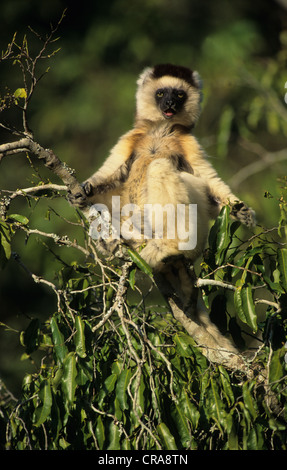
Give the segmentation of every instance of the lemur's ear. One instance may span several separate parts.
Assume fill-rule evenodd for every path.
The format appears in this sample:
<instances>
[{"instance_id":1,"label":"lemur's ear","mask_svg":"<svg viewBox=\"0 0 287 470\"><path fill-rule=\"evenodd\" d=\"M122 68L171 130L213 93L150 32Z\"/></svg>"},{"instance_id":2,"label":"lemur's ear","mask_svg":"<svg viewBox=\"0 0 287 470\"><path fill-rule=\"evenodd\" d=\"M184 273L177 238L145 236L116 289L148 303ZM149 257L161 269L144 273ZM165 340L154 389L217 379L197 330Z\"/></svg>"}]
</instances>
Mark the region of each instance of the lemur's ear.
<instances>
[{"instance_id":1,"label":"lemur's ear","mask_svg":"<svg viewBox=\"0 0 287 470\"><path fill-rule=\"evenodd\" d=\"M197 71L193 71L192 74L192 78L197 88L200 90L202 89L202 80L198 72Z\"/></svg>"},{"instance_id":2,"label":"lemur's ear","mask_svg":"<svg viewBox=\"0 0 287 470\"><path fill-rule=\"evenodd\" d=\"M140 86L142 86L146 80L152 76L153 72L153 68L149 67L148 67L143 70L143 71L140 75L137 81L137 85Z\"/></svg>"}]
</instances>

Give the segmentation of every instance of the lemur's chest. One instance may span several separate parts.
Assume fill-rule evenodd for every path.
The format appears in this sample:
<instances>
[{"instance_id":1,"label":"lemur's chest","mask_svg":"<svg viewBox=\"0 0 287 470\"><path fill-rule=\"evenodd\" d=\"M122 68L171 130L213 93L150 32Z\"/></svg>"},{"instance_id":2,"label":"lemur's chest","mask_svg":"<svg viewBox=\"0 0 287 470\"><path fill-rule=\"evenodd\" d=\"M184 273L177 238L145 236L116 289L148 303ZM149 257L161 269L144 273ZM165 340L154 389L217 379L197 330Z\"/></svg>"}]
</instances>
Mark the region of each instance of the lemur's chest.
<instances>
[{"instance_id":1,"label":"lemur's chest","mask_svg":"<svg viewBox=\"0 0 287 470\"><path fill-rule=\"evenodd\" d=\"M135 179L138 181L145 178L147 169L152 162L159 159L166 159L170 161L172 171L182 171L190 173L194 173L186 157L184 148L182 144L182 138L180 134L181 133L168 131L164 128L157 128L147 133L138 141L133 153L133 162L130 173L130 179Z\"/></svg>"},{"instance_id":2,"label":"lemur's chest","mask_svg":"<svg viewBox=\"0 0 287 470\"><path fill-rule=\"evenodd\" d=\"M179 134L171 132L167 132L164 128L158 128L160 129L155 129L145 134L136 146L135 151L136 160L142 159L147 161L144 164L158 158L168 158L172 155L182 153Z\"/></svg>"},{"instance_id":3,"label":"lemur's chest","mask_svg":"<svg viewBox=\"0 0 287 470\"><path fill-rule=\"evenodd\" d=\"M156 160L161 159L171 159L180 152L179 147L179 143L175 137L170 135L146 134L135 147L133 153L133 162L130 171L128 181L129 188L132 185L134 190L138 191L143 183L146 179L146 176L149 165ZM176 171L176 166L174 168Z\"/></svg>"},{"instance_id":4,"label":"lemur's chest","mask_svg":"<svg viewBox=\"0 0 287 470\"><path fill-rule=\"evenodd\" d=\"M157 129L147 133L138 141L133 150L133 162L131 166L129 176L126 185L128 189L130 201L133 202L137 201L142 197L144 192L146 189L146 183L148 168L153 161L161 159L166 159L170 161L170 167L171 171L183 171L193 173L192 169L184 155L180 137L177 133L167 132L163 129Z\"/></svg>"}]
</instances>

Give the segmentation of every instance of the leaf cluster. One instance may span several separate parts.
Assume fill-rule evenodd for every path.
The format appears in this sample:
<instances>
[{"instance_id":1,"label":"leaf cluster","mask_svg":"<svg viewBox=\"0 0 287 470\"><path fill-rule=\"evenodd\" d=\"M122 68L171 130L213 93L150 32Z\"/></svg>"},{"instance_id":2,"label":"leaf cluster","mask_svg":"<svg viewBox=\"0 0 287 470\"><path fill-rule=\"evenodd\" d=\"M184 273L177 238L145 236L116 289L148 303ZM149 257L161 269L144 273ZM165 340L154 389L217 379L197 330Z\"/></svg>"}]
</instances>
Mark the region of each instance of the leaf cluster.
<instances>
[{"instance_id":1,"label":"leaf cluster","mask_svg":"<svg viewBox=\"0 0 287 470\"><path fill-rule=\"evenodd\" d=\"M36 372L25 376L20 399L15 402L4 403L1 421L3 432L1 445L8 449L147 449L199 449L286 449L286 367L284 342L286 337L286 250L268 237L268 231L261 231L246 242L242 242L237 235L239 227L228 220L229 208L225 208L210 232L209 247L202 265L202 275L225 284L233 282L233 290L217 289L212 284L204 287L205 301L211 304L212 313L225 318L226 327L236 340L235 330L242 340L242 323L255 332L262 331L267 345L259 350L255 361L250 364L250 368L265 364L268 376L267 387L255 379L248 378L245 373L230 371L222 366L212 364L202 355L194 341L170 315L163 304L151 305L138 280L151 276L139 258L134 256L128 263L119 262L107 263L100 259L82 264L75 262L63 265L51 287L57 299L57 309L45 322L33 317L24 331L20 332L20 340L24 350L22 359L34 360L37 365ZM10 263L14 233L24 227L28 231L30 222L21 216L13 215L1 224L2 270ZM272 296L264 321L257 323L256 287L266 289ZM267 394L276 395L276 410L266 399ZM231 302L235 309L231 317Z\"/></svg>"},{"instance_id":2,"label":"leaf cluster","mask_svg":"<svg viewBox=\"0 0 287 470\"><path fill-rule=\"evenodd\" d=\"M205 254L205 258L201 265L202 269L200 277L211 280L210 286L206 280L205 296L207 305L211 307L209 298L213 301L215 310L220 308L226 311L226 304L231 300L234 306L229 309L229 315L222 314L223 328L233 336L233 340L241 347L245 343L239 327L245 324L250 334L263 335L264 340L274 348L281 346L284 342L286 327L286 296L287 290L286 275L287 249L279 236L281 232L279 228L271 229L263 229L259 227L251 237L242 241L241 237L244 232L237 222L229 222L230 209L225 206L210 232L209 239L209 247ZM265 314L265 321L260 322L259 308L264 304L268 306ZM273 322L281 326L274 335L269 328ZM229 295L222 293L228 289Z\"/></svg>"}]
</instances>

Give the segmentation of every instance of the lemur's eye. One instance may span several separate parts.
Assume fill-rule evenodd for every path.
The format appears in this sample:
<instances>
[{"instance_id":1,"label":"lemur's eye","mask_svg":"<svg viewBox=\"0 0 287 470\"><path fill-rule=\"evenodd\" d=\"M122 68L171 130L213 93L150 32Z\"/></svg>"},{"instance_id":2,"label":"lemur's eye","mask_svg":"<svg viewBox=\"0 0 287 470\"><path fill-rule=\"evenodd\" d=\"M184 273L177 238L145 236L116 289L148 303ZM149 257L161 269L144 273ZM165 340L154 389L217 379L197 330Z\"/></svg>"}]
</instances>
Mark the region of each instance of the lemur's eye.
<instances>
[{"instance_id":1,"label":"lemur's eye","mask_svg":"<svg viewBox=\"0 0 287 470\"><path fill-rule=\"evenodd\" d=\"M184 92L181 92L181 91L177 93L178 98L182 99L184 96Z\"/></svg>"},{"instance_id":2,"label":"lemur's eye","mask_svg":"<svg viewBox=\"0 0 287 470\"><path fill-rule=\"evenodd\" d=\"M162 98L164 94L162 91L158 91L157 90L156 95L158 98Z\"/></svg>"}]
</instances>

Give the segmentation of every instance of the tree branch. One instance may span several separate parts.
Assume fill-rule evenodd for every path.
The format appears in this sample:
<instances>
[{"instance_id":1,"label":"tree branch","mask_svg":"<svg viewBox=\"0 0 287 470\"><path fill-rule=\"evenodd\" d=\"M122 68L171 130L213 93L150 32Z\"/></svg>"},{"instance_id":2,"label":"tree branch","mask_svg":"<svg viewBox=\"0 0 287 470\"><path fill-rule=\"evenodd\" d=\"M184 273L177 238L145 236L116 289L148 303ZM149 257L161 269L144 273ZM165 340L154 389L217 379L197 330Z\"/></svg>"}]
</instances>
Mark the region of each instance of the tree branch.
<instances>
[{"instance_id":1,"label":"tree branch","mask_svg":"<svg viewBox=\"0 0 287 470\"><path fill-rule=\"evenodd\" d=\"M8 155L24 152L26 152L29 150L28 147L28 140L30 139L24 138L17 141L4 144L0 145L0 163L2 159L2 158Z\"/></svg>"},{"instance_id":2,"label":"tree branch","mask_svg":"<svg viewBox=\"0 0 287 470\"><path fill-rule=\"evenodd\" d=\"M67 188L72 194L76 193L80 193L84 195L82 187L74 175L74 171L70 168L64 163L54 154L52 150L43 148L36 142L29 137L25 137L17 141L4 144L0 145L0 162L3 157L9 155L14 154L18 152L30 152L38 158L43 161L44 165L48 168L57 176L58 176L67 187Z\"/></svg>"},{"instance_id":3,"label":"tree branch","mask_svg":"<svg viewBox=\"0 0 287 470\"><path fill-rule=\"evenodd\" d=\"M225 283L225 282L209 279L199 279L199 277L196 281L196 286L199 287L207 286L208 285L212 286L221 287L229 290L233 290L235 291L237 289L235 285Z\"/></svg>"}]
</instances>

